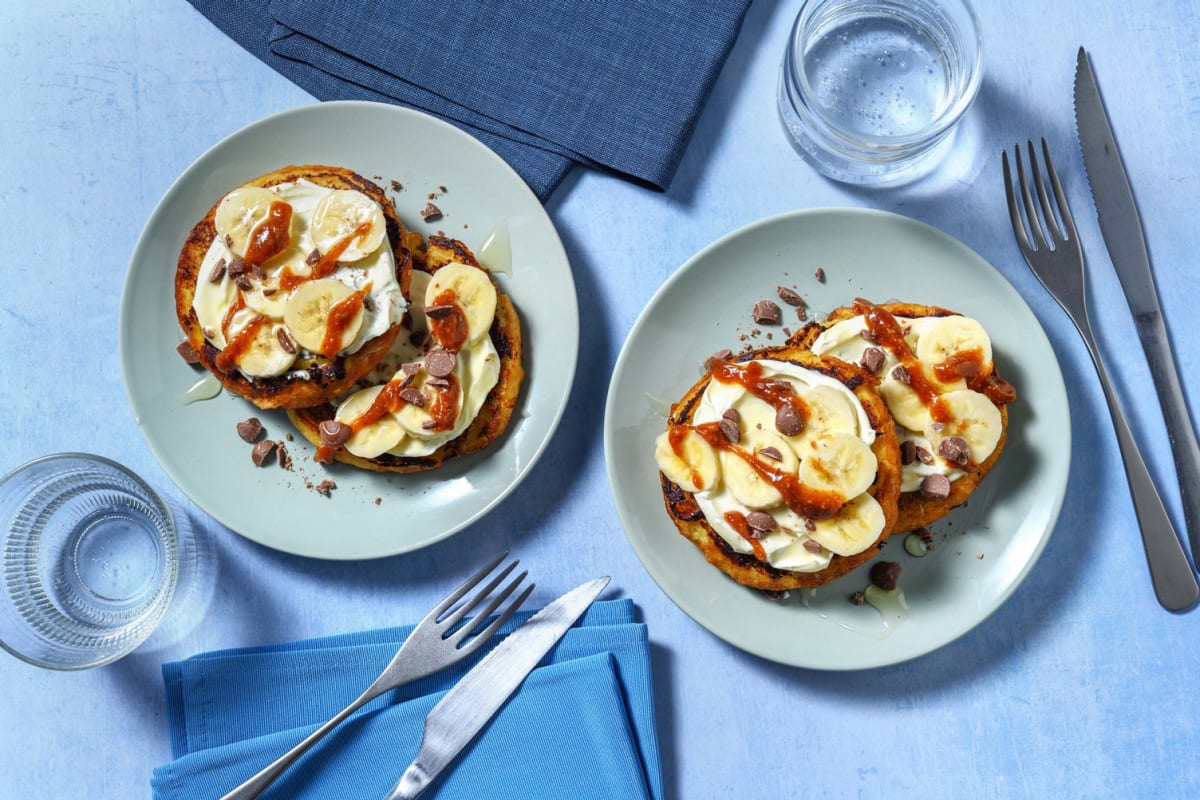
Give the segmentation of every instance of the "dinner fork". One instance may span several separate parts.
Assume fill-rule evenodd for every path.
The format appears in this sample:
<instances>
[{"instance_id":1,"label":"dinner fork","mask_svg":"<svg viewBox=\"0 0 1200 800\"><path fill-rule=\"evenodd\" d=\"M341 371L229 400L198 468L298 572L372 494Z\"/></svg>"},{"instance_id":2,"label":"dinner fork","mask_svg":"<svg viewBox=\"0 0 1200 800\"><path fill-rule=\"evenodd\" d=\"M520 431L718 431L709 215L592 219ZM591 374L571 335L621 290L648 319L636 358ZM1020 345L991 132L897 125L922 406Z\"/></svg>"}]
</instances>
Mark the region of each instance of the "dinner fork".
<instances>
[{"instance_id":1,"label":"dinner fork","mask_svg":"<svg viewBox=\"0 0 1200 800\"><path fill-rule=\"evenodd\" d=\"M1028 184L1019 145L1015 146L1015 169L1011 170L1007 152L1002 153L1003 174L1011 223L1022 254L1034 274L1068 315L1084 340L1099 377L1114 426L1129 485L1155 592L1161 605L1171 611L1180 611L1193 605L1200 594L1200 588L1124 415L1100 355L1088 316L1086 293L1086 264L1073 219L1044 137L1040 146L1059 215L1056 219L1032 140L1027 142L1032 182L1036 190L1044 226L1039 222L1038 211ZM1013 182L1012 171L1016 171L1019 194ZM1021 214L1022 207L1028 224L1028 233Z\"/></svg>"},{"instance_id":2,"label":"dinner fork","mask_svg":"<svg viewBox=\"0 0 1200 800\"><path fill-rule=\"evenodd\" d=\"M489 624L482 626L529 574L524 570L494 596L480 612L460 627L462 620L501 584L519 563L516 559L504 568L482 589L456 607L457 603L501 563L509 555L506 550L455 589L418 623L380 675L358 698L280 757L233 790L223 796L221 800L249 800L256 798L310 747L354 712L386 691L434 673L467 657L489 640L529 596L535 585L531 583Z\"/></svg>"}]
</instances>

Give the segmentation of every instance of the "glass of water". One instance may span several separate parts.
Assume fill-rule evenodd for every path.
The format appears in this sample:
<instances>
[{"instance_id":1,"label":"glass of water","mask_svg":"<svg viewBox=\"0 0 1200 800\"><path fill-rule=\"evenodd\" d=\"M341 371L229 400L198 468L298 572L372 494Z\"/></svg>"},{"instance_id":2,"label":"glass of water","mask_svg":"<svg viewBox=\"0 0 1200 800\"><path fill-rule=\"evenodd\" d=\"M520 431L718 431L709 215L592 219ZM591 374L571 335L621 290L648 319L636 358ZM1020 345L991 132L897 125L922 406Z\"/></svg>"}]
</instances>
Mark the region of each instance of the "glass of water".
<instances>
[{"instance_id":1,"label":"glass of water","mask_svg":"<svg viewBox=\"0 0 1200 800\"><path fill-rule=\"evenodd\" d=\"M0 609L0 647L28 662L53 669L81 669L109 663L132 651L154 630L170 604L179 574L181 557L189 551L186 517L177 519L165 502L141 479L113 461L89 454L69 453L40 458L19 467L0 480L0 523L5 531Z\"/></svg>"},{"instance_id":2,"label":"glass of water","mask_svg":"<svg viewBox=\"0 0 1200 800\"><path fill-rule=\"evenodd\" d=\"M976 16L966 0L805 0L793 27L783 61L778 91L778 106L785 126L802 155L823 175L852 184L893 184L911 181L930 172L951 145L955 125L974 99L981 81L982 44Z\"/></svg>"}]
</instances>

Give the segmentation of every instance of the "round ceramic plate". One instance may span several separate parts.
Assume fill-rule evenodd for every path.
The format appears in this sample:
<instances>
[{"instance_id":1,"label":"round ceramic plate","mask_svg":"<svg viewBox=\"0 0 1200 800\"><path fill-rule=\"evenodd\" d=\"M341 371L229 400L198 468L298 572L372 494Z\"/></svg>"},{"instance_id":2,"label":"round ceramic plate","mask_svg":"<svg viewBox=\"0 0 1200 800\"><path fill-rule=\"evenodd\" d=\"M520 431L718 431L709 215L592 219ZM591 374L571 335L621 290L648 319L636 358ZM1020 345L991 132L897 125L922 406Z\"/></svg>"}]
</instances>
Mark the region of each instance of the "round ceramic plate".
<instances>
[{"instance_id":1,"label":"round ceramic plate","mask_svg":"<svg viewBox=\"0 0 1200 800\"><path fill-rule=\"evenodd\" d=\"M626 535L650 575L681 609L708 630L737 647L777 662L818 669L849 670L893 664L930 652L971 630L1004 602L1031 569L1048 540L1063 499L1069 468L1070 429L1065 386L1050 344L1028 306L996 270L966 246L928 226L900 216L868 210L832 209L791 213L761 221L727 235L690 259L660 288L634 326L617 361L608 395L604 429L608 476ZM878 302L899 300L943 306L979 319L991 335L998 369L1017 388L1018 401L1010 407L1009 440L1000 461L966 505L932 526L936 549L919 559L906 554L902 534L892 539L879 557L902 563L901 584L909 609L881 612L869 605L853 606L847 598L867 585L868 566L814 591L793 591L781 602L739 585L715 568L676 529L665 512L653 455L654 439L665 427L665 412L701 375L701 362L718 349L779 344L784 337L778 328L755 331L749 312L756 300L775 298L777 285L793 287L806 298L813 319L860 296ZM791 309L783 305L788 327L799 328ZM818 267L824 271L824 283L814 277Z\"/></svg>"},{"instance_id":2,"label":"round ceramic plate","mask_svg":"<svg viewBox=\"0 0 1200 800\"><path fill-rule=\"evenodd\" d=\"M423 114L393 106L362 102L335 102L302 107L264 119L224 139L192 164L167 192L148 221L132 257L120 309L120 352L126 388L137 422L166 472L199 507L235 532L270 547L305 556L336 559L374 558L410 551L443 539L480 518L514 489L535 463L560 421L574 376L578 341L578 318L574 283L563 247L542 205L515 172L487 147L454 127ZM253 467L248 446L236 436L235 423L252 415L264 421L268 438L281 439L291 428L283 411L263 411L226 392L211 400L187 404L181 399L202 374L185 364L174 350L183 337L174 312L173 280L179 251L190 230L226 192L252 178L288 164L340 165L374 180L391 196L406 227L427 234L441 230L478 251L496 228L506 226L511 245L512 272L496 278L521 315L527 373L517 410L506 434L485 451L448 462L443 468L412 475L375 474L339 464L325 468L311 461L315 450L297 434L288 444L295 468ZM444 217L426 225L419 214L433 192ZM313 489L328 477L338 484L327 498ZM541 343L554 342L552 357Z\"/></svg>"}]
</instances>

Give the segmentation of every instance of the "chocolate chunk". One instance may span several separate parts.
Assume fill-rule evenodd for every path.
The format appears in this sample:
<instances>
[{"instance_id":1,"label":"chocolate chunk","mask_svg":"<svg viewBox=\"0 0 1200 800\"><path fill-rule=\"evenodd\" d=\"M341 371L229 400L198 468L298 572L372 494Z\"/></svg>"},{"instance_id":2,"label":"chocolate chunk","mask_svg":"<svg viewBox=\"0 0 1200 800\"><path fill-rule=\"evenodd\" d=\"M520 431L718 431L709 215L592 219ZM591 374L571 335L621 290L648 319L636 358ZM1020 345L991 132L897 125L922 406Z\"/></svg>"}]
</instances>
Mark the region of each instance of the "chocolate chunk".
<instances>
[{"instance_id":1,"label":"chocolate chunk","mask_svg":"<svg viewBox=\"0 0 1200 800\"><path fill-rule=\"evenodd\" d=\"M334 448L342 446L349 439L353 432L351 426L334 419L329 419L321 422L318 427L318 432L323 443Z\"/></svg>"},{"instance_id":2,"label":"chocolate chunk","mask_svg":"<svg viewBox=\"0 0 1200 800\"><path fill-rule=\"evenodd\" d=\"M859 337L870 343L876 343L876 339L874 335L869 329L865 328L859 331Z\"/></svg>"},{"instance_id":3,"label":"chocolate chunk","mask_svg":"<svg viewBox=\"0 0 1200 800\"><path fill-rule=\"evenodd\" d=\"M451 381L447 378L431 377L426 380L426 385L441 390L449 389L452 385Z\"/></svg>"},{"instance_id":4,"label":"chocolate chunk","mask_svg":"<svg viewBox=\"0 0 1200 800\"><path fill-rule=\"evenodd\" d=\"M390 182L391 189L395 192L403 191L403 185L396 180L392 179Z\"/></svg>"},{"instance_id":5,"label":"chocolate chunk","mask_svg":"<svg viewBox=\"0 0 1200 800\"><path fill-rule=\"evenodd\" d=\"M276 337L282 349L290 354L294 354L298 351L296 344L286 329L282 327L276 329Z\"/></svg>"},{"instance_id":6,"label":"chocolate chunk","mask_svg":"<svg viewBox=\"0 0 1200 800\"><path fill-rule=\"evenodd\" d=\"M239 437L248 443L254 443L263 433L264 427L259 419L255 417L251 417L237 423L236 428Z\"/></svg>"},{"instance_id":7,"label":"chocolate chunk","mask_svg":"<svg viewBox=\"0 0 1200 800\"><path fill-rule=\"evenodd\" d=\"M911 376L907 369L904 365L900 364L893 368L891 372L891 377L898 382L906 385L911 384Z\"/></svg>"},{"instance_id":8,"label":"chocolate chunk","mask_svg":"<svg viewBox=\"0 0 1200 800\"><path fill-rule=\"evenodd\" d=\"M777 304L769 300L760 300L754 304L752 311L752 319L759 324L779 324L781 317L781 309Z\"/></svg>"},{"instance_id":9,"label":"chocolate chunk","mask_svg":"<svg viewBox=\"0 0 1200 800\"><path fill-rule=\"evenodd\" d=\"M727 348L724 348L713 353L705 362L704 365L705 370L711 372L713 362L723 362L729 360L733 355L731 350Z\"/></svg>"},{"instance_id":10,"label":"chocolate chunk","mask_svg":"<svg viewBox=\"0 0 1200 800\"><path fill-rule=\"evenodd\" d=\"M916 455L917 445L911 440L906 440L900 443L900 455L902 465L911 465L916 459Z\"/></svg>"},{"instance_id":11,"label":"chocolate chunk","mask_svg":"<svg viewBox=\"0 0 1200 800\"><path fill-rule=\"evenodd\" d=\"M442 218L442 211L430 201L420 213L421 216L425 222L430 222Z\"/></svg>"},{"instance_id":12,"label":"chocolate chunk","mask_svg":"<svg viewBox=\"0 0 1200 800\"><path fill-rule=\"evenodd\" d=\"M968 444L962 437L953 436L942 439L937 448L938 455L953 463L960 465L966 465L970 457L970 449Z\"/></svg>"},{"instance_id":13,"label":"chocolate chunk","mask_svg":"<svg viewBox=\"0 0 1200 800\"><path fill-rule=\"evenodd\" d=\"M425 430L433 430L437 427L437 423L434 420L430 419L423 422L421 427Z\"/></svg>"},{"instance_id":14,"label":"chocolate chunk","mask_svg":"<svg viewBox=\"0 0 1200 800\"><path fill-rule=\"evenodd\" d=\"M264 439L256 443L252 449L251 454L251 459L255 465L260 467L269 459L273 452L276 445L274 441L268 439Z\"/></svg>"},{"instance_id":15,"label":"chocolate chunk","mask_svg":"<svg viewBox=\"0 0 1200 800\"><path fill-rule=\"evenodd\" d=\"M727 419L736 424L740 423L741 419L740 413L736 409L730 408L722 413L722 419Z\"/></svg>"},{"instance_id":16,"label":"chocolate chunk","mask_svg":"<svg viewBox=\"0 0 1200 800\"><path fill-rule=\"evenodd\" d=\"M994 405L1000 406L1008 404L1016 400L1016 393L1014 388L1011 383L993 374L988 378L988 385L985 394L992 401Z\"/></svg>"},{"instance_id":17,"label":"chocolate chunk","mask_svg":"<svg viewBox=\"0 0 1200 800\"><path fill-rule=\"evenodd\" d=\"M209 276L209 282L215 284L220 283L226 273L227 267L225 260L223 258L215 265Z\"/></svg>"},{"instance_id":18,"label":"chocolate chunk","mask_svg":"<svg viewBox=\"0 0 1200 800\"><path fill-rule=\"evenodd\" d=\"M921 482L919 489L920 496L931 499L944 499L950 495L950 481L945 475L937 474L933 474L924 477Z\"/></svg>"},{"instance_id":19,"label":"chocolate chunk","mask_svg":"<svg viewBox=\"0 0 1200 800\"><path fill-rule=\"evenodd\" d=\"M768 532L776 528L777 524L773 516L763 511L753 511L746 515L746 524L753 530L764 532Z\"/></svg>"},{"instance_id":20,"label":"chocolate chunk","mask_svg":"<svg viewBox=\"0 0 1200 800\"><path fill-rule=\"evenodd\" d=\"M735 444L739 443L741 439L741 435L740 428L737 422L727 418L723 418L718 425L719 430L728 441Z\"/></svg>"},{"instance_id":21,"label":"chocolate chunk","mask_svg":"<svg viewBox=\"0 0 1200 800\"><path fill-rule=\"evenodd\" d=\"M448 191L446 186L444 185L439 184L437 188L438 188L439 192L443 193L443 194L447 192Z\"/></svg>"},{"instance_id":22,"label":"chocolate chunk","mask_svg":"<svg viewBox=\"0 0 1200 800\"><path fill-rule=\"evenodd\" d=\"M790 404L785 403L778 408L775 419L775 426L778 431L786 436L791 436L796 435L803 431L804 427L804 423L800 416Z\"/></svg>"},{"instance_id":23,"label":"chocolate chunk","mask_svg":"<svg viewBox=\"0 0 1200 800\"><path fill-rule=\"evenodd\" d=\"M421 364L416 362L408 362L401 365L400 370L407 376L412 376L417 374L422 368Z\"/></svg>"},{"instance_id":24,"label":"chocolate chunk","mask_svg":"<svg viewBox=\"0 0 1200 800\"><path fill-rule=\"evenodd\" d=\"M805 539L802 546L806 550L815 554L819 554L823 552L823 548L821 544L812 539Z\"/></svg>"},{"instance_id":25,"label":"chocolate chunk","mask_svg":"<svg viewBox=\"0 0 1200 800\"><path fill-rule=\"evenodd\" d=\"M192 365L199 364L201 360L199 351L192 345L190 341L184 340L177 347L177 352L180 356L187 364Z\"/></svg>"},{"instance_id":26,"label":"chocolate chunk","mask_svg":"<svg viewBox=\"0 0 1200 800\"><path fill-rule=\"evenodd\" d=\"M238 256L234 256L228 265L227 272L230 278L237 278L243 275L246 271L246 265L244 260Z\"/></svg>"},{"instance_id":27,"label":"chocolate chunk","mask_svg":"<svg viewBox=\"0 0 1200 800\"><path fill-rule=\"evenodd\" d=\"M786 303L790 305L799 307L804 305L804 300L801 295L791 289L783 286L777 286L777 292L780 298Z\"/></svg>"},{"instance_id":28,"label":"chocolate chunk","mask_svg":"<svg viewBox=\"0 0 1200 800\"><path fill-rule=\"evenodd\" d=\"M319 249L315 248L306 256L305 263L310 266L314 265L322 258Z\"/></svg>"},{"instance_id":29,"label":"chocolate chunk","mask_svg":"<svg viewBox=\"0 0 1200 800\"><path fill-rule=\"evenodd\" d=\"M454 352L438 347L426 354L424 361L424 367L429 374L436 377L445 377L453 373L457 360Z\"/></svg>"},{"instance_id":30,"label":"chocolate chunk","mask_svg":"<svg viewBox=\"0 0 1200 800\"><path fill-rule=\"evenodd\" d=\"M400 399L409 404L422 409L425 405L425 399L423 393L418 389L414 387L403 388L399 395Z\"/></svg>"},{"instance_id":31,"label":"chocolate chunk","mask_svg":"<svg viewBox=\"0 0 1200 800\"><path fill-rule=\"evenodd\" d=\"M819 283L825 283L826 275L824 269L819 267L814 271L814 276Z\"/></svg>"},{"instance_id":32,"label":"chocolate chunk","mask_svg":"<svg viewBox=\"0 0 1200 800\"><path fill-rule=\"evenodd\" d=\"M776 447L772 446L762 447L758 452L759 454L775 461L782 461L782 454Z\"/></svg>"},{"instance_id":33,"label":"chocolate chunk","mask_svg":"<svg viewBox=\"0 0 1200 800\"><path fill-rule=\"evenodd\" d=\"M872 565L869 575L871 582L882 590L889 591L895 589L902 569L900 563L888 561L879 561Z\"/></svg>"},{"instance_id":34,"label":"chocolate chunk","mask_svg":"<svg viewBox=\"0 0 1200 800\"><path fill-rule=\"evenodd\" d=\"M804 524L805 530L808 532L812 532L816 530L815 523L810 519L805 519Z\"/></svg>"},{"instance_id":35,"label":"chocolate chunk","mask_svg":"<svg viewBox=\"0 0 1200 800\"><path fill-rule=\"evenodd\" d=\"M249 279L244 275L238 277L235 281L235 283L240 290L244 291L248 291L252 289L252 285Z\"/></svg>"},{"instance_id":36,"label":"chocolate chunk","mask_svg":"<svg viewBox=\"0 0 1200 800\"><path fill-rule=\"evenodd\" d=\"M332 490L337 488L336 482L330 479L325 479L315 486L314 489L317 493L325 497L329 497Z\"/></svg>"},{"instance_id":37,"label":"chocolate chunk","mask_svg":"<svg viewBox=\"0 0 1200 800\"><path fill-rule=\"evenodd\" d=\"M849 601L852 604L856 606L862 606L865 602L865 594L861 591L856 591L850 596Z\"/></svg>"},{"instance_id":38,"label":"chocolate chunk","mask_svg":"<svg viewBox=\"0 0 1200 800\"><path fill-rule=\"evenodd\" d=\"M797 316L800 321L806 321L808 318L806 309L803 307L797 307L796 312Z\"/></svg>"},{"instance_id":39,"label":"chocolate chunk","mask_svg":"<svg viewBox=\"0 0 1200 800\"><path fill-rule=\"evenodd\" d=\"M873 374L878 374L884 363L885 359L885 355L883 351L876 347L870 347L863 351L861 362L861 366L869 372Z\"/></svg>"},{"instance_id":40,"label":"chocolate chunk","mask_svg":"<svg viewBox=\"0 0 1200 800\"><path fill-rule=\"evenodd\" d=\"M266 275L265 270L260 263L254 263L249 267L249 271L252 278L261 282L261 281L265 280Z\"/></svg>"},{"instance_id":41,"label":"chocolate chunk","mask_svg":"<svg viewBox=\"0 0 1200 800\"><path fill-rule=\"evenodd\" d=\"M281 441L276 444L276 451L277 461L280 467L287 470L291 470L293 466L291 457L284 443Z\"/></svg>"},{"instance_id":42,"label":"chocolate chunk","mask_svg":"<svg viewBox=\"0 0 1200 800\"><path fill-rule=\"evenodd\" d=\"M426 306L425 311L426 316L432 319L444 318L454 312L455 308L454 304L442 304L438 305Z\"/></svg>"},{"instance_id":43,"label":"chocolate chunk","mask_svg":"<svg viewBox=\"0 0 1200 800\"><path fill-rule=\"evenodd\" d=\"M932 453L926 448L919 446L915 446L915 453L916 457L922 464L930 465L934 463L934 458Z\"/></svg>"},{"instance_id":44,"label":"chocolate chunk","mask_svg":"<svg viewBox=\"0 0 1200 800\"><path fill-rule=\"evenodd\" d=\"M263 296L268 297L275 295L278 291L277 288L271 287L267 287L262 289Z\"/></svg>"}]
</instances>

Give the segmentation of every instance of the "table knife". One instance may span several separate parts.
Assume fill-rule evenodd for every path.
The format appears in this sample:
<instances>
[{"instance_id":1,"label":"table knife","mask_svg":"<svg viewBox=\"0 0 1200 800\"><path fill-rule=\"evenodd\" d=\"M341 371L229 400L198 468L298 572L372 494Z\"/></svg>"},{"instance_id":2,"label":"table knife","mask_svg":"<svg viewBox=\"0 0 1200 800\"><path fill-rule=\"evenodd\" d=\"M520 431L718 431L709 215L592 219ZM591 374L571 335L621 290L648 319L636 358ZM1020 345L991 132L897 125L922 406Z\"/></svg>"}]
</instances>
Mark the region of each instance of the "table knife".
<instances>
[{"instance_id":1,"label":"table knife","mask_svg":"<svg viewBox=\"0 0 1200 800\"><path fill-rule=\"evenodd\" d=\"M409 800L418 796L454 759L474 738L545 655L606 587L610 579L602 577L576 587L542 609L511 634L468 672L430 712L426 719L421 745L415 759L384 800Z\"/></svg>"},{"instance_id":2,"label":"table knife","mask_svg":"<svg viewBox=\"0 0 1200 800\"><path fill-rule=\"evenodd\" d=\"M1074 88L1074 102L1076 125L1084 162L1104 241L1128 302L1162 408L1181 493L1184 516L1193 558L1200 557L1200 450L1179 378L1149 260L1140 219L1131 188L1086 50L1081 47L1078 52Z\"/></svg>"}]
</instances>

